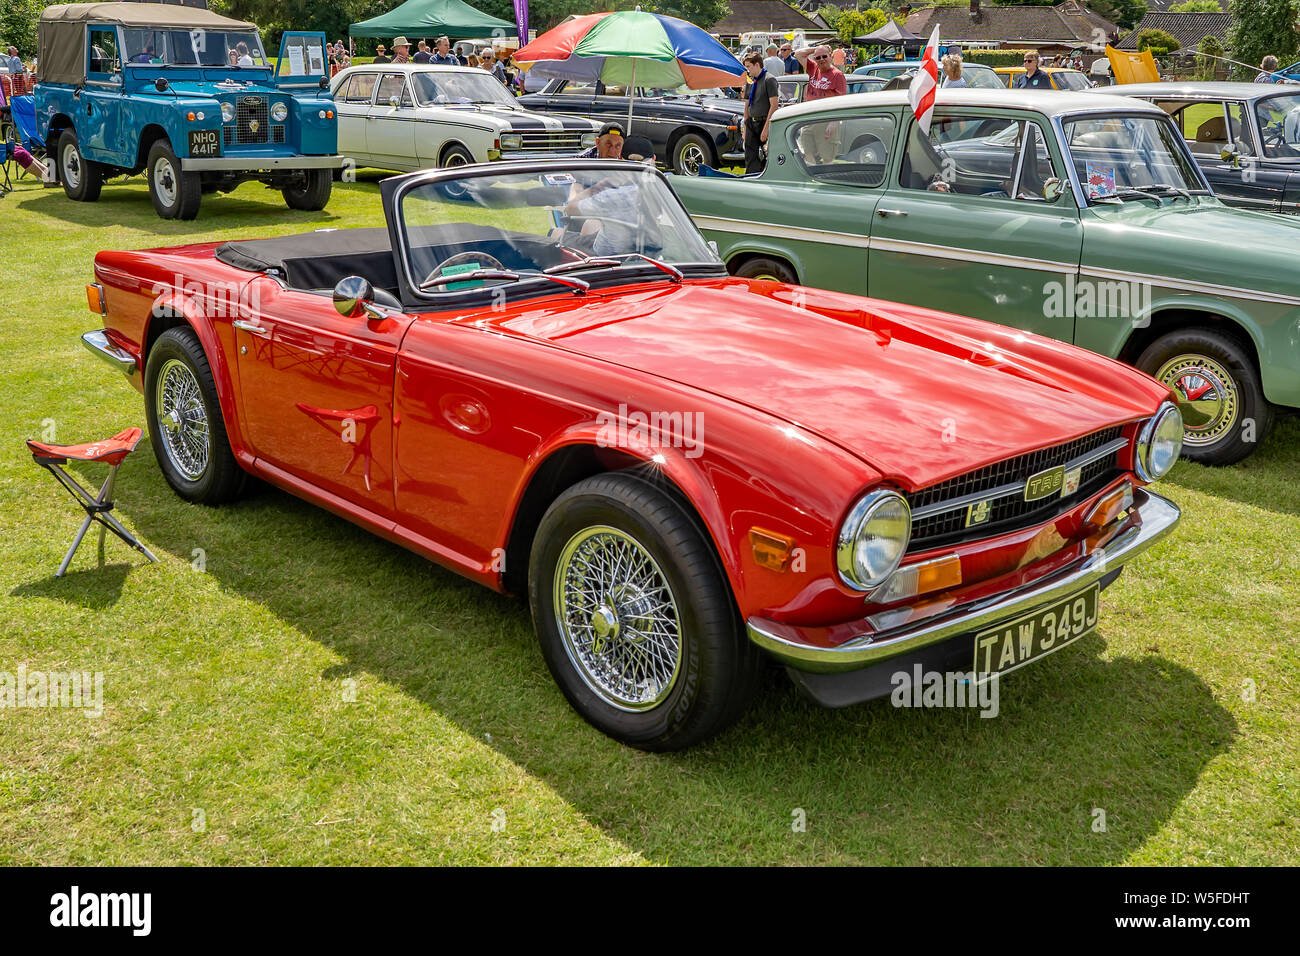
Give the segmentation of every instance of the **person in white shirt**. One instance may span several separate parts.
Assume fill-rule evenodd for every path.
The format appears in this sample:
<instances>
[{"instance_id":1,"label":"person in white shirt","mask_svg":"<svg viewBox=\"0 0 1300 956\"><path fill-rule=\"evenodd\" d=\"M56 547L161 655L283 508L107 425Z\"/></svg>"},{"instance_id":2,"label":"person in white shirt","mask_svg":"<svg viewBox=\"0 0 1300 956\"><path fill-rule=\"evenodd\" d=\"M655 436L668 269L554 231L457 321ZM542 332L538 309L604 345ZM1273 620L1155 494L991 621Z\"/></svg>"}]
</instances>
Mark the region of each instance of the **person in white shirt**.
<instances>
[{"instance_id":1,"label":"person in white shirt","mask_svg":"<svg viewBox=\"0 0 1300 956\"><path fill-rule=\"evenodd\" d=\"M944 76L941 84L941 88L959 88L966 87L967 83L961 74L962 70L962 61L959 56L951 55L945 55L941 60Z\"/></svg>"},{"instance_id":2,"label":"person in white shirt","mask_svg":"<svg viewBox=\"0 0 1300 956\"><path fill-rule=\"evenodd\" d=\"M779 77L785 75L786 71L785 66L785 62L778 54L778 46L775 44L769 44L766 49L766 55L763 61L763 67L769 74L775 77Z\"/></svg>"}]
</instances>

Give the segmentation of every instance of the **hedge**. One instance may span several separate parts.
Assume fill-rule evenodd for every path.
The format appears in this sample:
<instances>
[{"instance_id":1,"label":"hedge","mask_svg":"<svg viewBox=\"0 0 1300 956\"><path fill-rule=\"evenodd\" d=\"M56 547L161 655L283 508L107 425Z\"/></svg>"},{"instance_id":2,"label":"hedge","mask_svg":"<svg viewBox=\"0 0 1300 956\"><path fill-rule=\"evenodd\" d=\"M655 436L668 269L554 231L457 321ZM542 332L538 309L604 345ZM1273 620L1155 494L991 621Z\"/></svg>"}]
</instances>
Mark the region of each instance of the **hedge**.
<instances>
[{"instance_id":1,"label":"hedge","mask_svg":"<svg viewBox=\"0 0 1300 956\"><path fill-rule=\"evenodd\" d=\"M963 59L970 62L985 64L991 67L1014 66L1021 66L1025 55L1036 51L1029 49L971 49L963 52Z\"/></svg>"}]
</instances>

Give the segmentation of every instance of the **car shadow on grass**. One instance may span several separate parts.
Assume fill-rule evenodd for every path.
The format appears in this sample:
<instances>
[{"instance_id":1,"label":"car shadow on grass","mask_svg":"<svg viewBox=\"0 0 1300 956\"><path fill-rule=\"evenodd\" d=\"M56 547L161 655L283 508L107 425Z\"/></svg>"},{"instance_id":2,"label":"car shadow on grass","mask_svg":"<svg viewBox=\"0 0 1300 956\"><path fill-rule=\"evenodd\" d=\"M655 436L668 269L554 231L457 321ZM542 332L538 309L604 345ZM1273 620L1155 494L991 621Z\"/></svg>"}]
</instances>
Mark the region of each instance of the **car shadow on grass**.
<instances>
[{"instance_id":1,"label":"car shadow on grass","mask_svg":"<svg viewBox=\"0 0 1300 956\"><path fill-rule=\"evenodd\" d=\"M1242 461L1228 467L1207 467L1184 462L1177 465L1168 479L1176 485L1279 514L1300 515L1300 484L1294 480L1296 464L1300 459L1300 415L1282 412L1271 433L1256 452Z\"/></svg>"},{"instance_id":2,"label":"car shadow on grass","mask_svg":"<svg viewBox=\"0 0 1300 956\"><path fill-rule=\"evenodd\" d=\"M337 221L339 217L329 212L329 207L315 212L291 210L281 202L271 203L238 197L237 193L228 194L214 193L204 194L197 219L191 220L164 220L156 216L147 194L138 189L115 189L113 184L107 184L98 201L91 203L73 202L59 188L18 193L18 202L24 209L80 226L92 227L117 226L148 229L158 234L161 239L153 245L165 245L168 237L212 233L214 218L238 218L240 228L277 225L282 227L297 222L304 226ZM255 184L242 184L240 190ZM133 179L130 184L139 185L139 181Z\"/></svg>"},{"instance_id":3,"label":"car shadow on grass","mask_svg":"<svg viewBox=\"0 0 1300 956\"><path fill-rule=\"evenodd\" d=\"M604 832L651 861L669 863L851 863L1105 864L1122 862L1165 826L1213 759L1230 747L1237 725L1197 674L1150 649L1138 657L1106 657L1104 636L1095 636L1001 681L998 716L985 719L975 709L897 710L886 700L837 711L826 711L802 699L775 667L747 716L719 737L683 754L651 755L623 747L590 728L569 708L540 658L525 602L490 592L295 498L268 488L248 500L216 510L188 505L171 494L148 454L137 454L119 510L155 550L189 563L195 546L205 549L207 574L344 658L320 676L325 686L348 677L382 680L454 723L481 746L490 745L548 785Z\"/></svg>"}]
</instances>

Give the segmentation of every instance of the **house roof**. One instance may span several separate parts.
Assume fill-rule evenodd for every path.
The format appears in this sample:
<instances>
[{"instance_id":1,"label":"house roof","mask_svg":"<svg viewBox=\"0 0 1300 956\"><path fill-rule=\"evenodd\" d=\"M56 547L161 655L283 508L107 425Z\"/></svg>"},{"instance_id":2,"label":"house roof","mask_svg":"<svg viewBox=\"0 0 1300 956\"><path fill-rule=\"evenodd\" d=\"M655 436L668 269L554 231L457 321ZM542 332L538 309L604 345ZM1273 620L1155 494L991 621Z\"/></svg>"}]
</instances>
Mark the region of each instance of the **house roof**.
<instances>
[{"instance_id":1,"label":"house roof","mask_svg":"<svg viewBox=\"0 0 1300 956\"><path fill-rule=\"evenodd\" d=\"M1068 43L1092 42L1098 29L1109 37L1119 32L1116 25L1089 10L1076 0L1066 0L1057 6L998 5L988 2L981 4L978 14L973 14L968 6L929 7L914 12L907 18L906 29L925 37L938 25L941 39L959 41L1062 41Z\"/></svg>"},{"instance_id":2,"label":"house roof","mask_svg":"<svg viewBox=\"0 0 1300 956\"><path fill-rule=\"evenodd\" d=\"M1196 50L1203 38L1209 35L1225 40L1234 21L1230 13L1170 13L1148 12L1129 34L1118 44L1118 49L1135 50L1139 33L1151 29L1160 29L1172 35L1180 42L1182 49Z\"/></svg>"},{"instance_id":3,"label":"house roof","mask_svg":"<svg viewBox=\"0 0 1300 956\"><path fill-rule=\"evenodd\" d=\"M804 30L817 32L826 30L807 16L781 0L728 0L729 14L708 29L710 33L725 36L736 36L752 32Z\"/></svg>"}]
</instances>

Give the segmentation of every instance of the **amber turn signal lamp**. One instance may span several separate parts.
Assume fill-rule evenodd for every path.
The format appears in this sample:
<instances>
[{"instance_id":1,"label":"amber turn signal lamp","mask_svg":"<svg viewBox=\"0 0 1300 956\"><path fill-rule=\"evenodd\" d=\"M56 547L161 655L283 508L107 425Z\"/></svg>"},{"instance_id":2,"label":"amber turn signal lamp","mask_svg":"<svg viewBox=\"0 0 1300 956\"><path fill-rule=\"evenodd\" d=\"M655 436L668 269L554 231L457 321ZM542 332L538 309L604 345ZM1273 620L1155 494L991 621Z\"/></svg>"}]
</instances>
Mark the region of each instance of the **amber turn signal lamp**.
<instances>
[{"instance_id":1,"label":"amber turn signal lamp","mask_svg":"<svg viewBox=\"0 0 1300 956\"><path fill-rule=\"evenodd\" d=\"M792 538L756 528L748 532L756 563L760 566L777 571L784 571L792 553L794 543Z\"/></svg>"},{"instance_id":2,"label":"amber turn signal lamp","mask_svg":"<svg viewBox=\"0 0 1300 956\"><path fill-rule=\"evenodd\" d=\"M962 571L960 557L954 553L915 564L900 567L891 577L881 593L872 596L872 602L887 603L953 587L962 583Z\"/></svg>"},{"instance_id":3,"label":"amber turn signal lamp","mask_svg":"<svg viewBox=\"0 0 1300 956\"><path fill-rule=\"evenodd\" d=\"M187 119L192 122L196 120L196 116L194 112L187 112Z\"/></svg>"},{"instance_id":4,"label":"amber turn signal lamp","mask_svg":"<svg viewBox=\"0 0 1300 956\"><path fill-rule=\"evenodd\" d=\"M1125 483L1099 500L1090 511L1085 519L1085 523L1089 528L1102 529L1108 525L1123 512L1132 507L1134 502L1132 485L1126 481Z\"/></svg>"},{"instance_id":5,"label":"amber turn signal lamp","mask_svg":"<svg viewBox=\"0 0 1300 956\"><path fill-rule=\"evenodd\" d=\"M102 315L106 315L106 307L102 285L101 287L98 283L86 284L86 291L88 306L92 312Z\"/></svg>"},{"instance_id":6,"label":"amber turn signal lamp","mask_svg":"<svg viewBox=\"0 0 1300 956\"><path fill-rule=\"evenodd\" d=\"M335 114L333 110L326 110L326 119L333 119Z\"/></svg>"}]
</instances>

